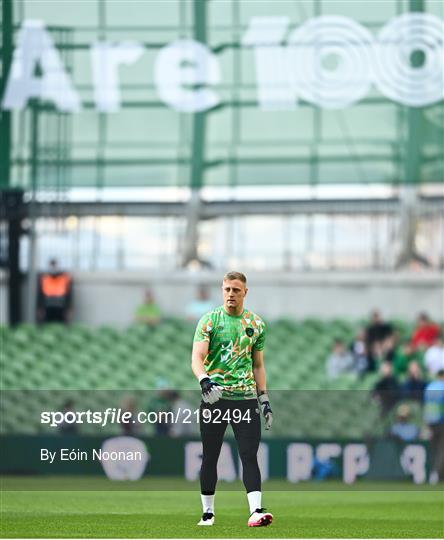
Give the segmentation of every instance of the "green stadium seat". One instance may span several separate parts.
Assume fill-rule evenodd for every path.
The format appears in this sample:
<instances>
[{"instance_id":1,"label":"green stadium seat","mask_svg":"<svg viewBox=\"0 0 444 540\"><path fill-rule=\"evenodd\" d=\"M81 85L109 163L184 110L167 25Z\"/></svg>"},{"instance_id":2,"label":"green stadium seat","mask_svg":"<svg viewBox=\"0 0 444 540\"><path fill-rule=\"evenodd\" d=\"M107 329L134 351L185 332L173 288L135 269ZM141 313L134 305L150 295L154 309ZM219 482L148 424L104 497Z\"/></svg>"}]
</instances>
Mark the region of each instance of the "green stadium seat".
<instances>
[{"instance_id":1,"label":"green stadium seat","mask_svg":"<svg viewBox=\"0 0 444 540\"><path fill-rule=\"evenodd\" d=\"M154 329L135 324L122 331L105 325L95 329L79 324L69 326L49 325L41 327L25 324L16 328L0 327L0 336L4 341L1 362L2 376L1 389L50 389L58 392L33 393L36 398L19 401L12 392L2 406L15 411L2 426L2 430L41 430L27 410L31 405L37 409L49 405L56 408L61 406L69 389L77 403L83 403L92 409L108 406L107 394L96 392L83 395L80 390L155 390L160 378L167 380L170 387L196 391L196 383L190 368L190 355L194 325L178 319L167 319ZM332 381L326 378L325 364L335 337L340 337L348 343L363 322L341 320L326 321L316 318L299 321L283 318L268 324L269 329L266 353L266 361L270 391L274 392L273 399L274 407L278 413L273 436L286 435L289 425L298 436L361 437L380 431L379 412L375 403L367 398L378 377L376 373L363 378L345 377ZM406 335L411 331L411 325L402 321L395 321L395 326ZM87 432L94 433L94 426L89 426Z\"/></svg>"}]
</instances>

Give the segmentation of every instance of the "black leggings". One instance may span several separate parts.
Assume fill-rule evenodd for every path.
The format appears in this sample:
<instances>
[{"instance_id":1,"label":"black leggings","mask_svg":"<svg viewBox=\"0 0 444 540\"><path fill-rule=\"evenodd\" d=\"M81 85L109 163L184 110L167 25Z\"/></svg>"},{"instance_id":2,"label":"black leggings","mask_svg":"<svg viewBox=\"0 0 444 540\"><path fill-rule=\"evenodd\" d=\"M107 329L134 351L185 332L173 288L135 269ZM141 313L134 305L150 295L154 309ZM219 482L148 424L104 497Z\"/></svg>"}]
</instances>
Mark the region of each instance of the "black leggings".
<instances>
[{"instance_id":1,"label":"black leggings","mask_svg":"<svg viewBox=\"0 0 444 540\"><path fill-rule=\"evenodd\" d=\"M200 430L203 447L203 456L200 474L201 493L205 495L214 495L217 481L217 464L221 449L224 436L227 426L231 424L237 444L243 470L243 481L247 492L261 491L261 479L259 467L257 461L257 455L261 433L260 417L257 400L226 400L222 399L214 404L201 404Z\"/></svg>"}]
</instances>

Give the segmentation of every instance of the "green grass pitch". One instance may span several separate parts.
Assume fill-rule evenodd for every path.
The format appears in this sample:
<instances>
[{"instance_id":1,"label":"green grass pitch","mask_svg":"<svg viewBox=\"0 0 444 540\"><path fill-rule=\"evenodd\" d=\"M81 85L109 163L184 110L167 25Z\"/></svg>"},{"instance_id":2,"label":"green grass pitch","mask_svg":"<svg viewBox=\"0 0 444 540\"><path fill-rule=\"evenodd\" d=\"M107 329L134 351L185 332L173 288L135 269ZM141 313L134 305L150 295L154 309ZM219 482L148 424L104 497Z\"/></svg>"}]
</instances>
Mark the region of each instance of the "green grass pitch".
<instances>
[{"instance_id":1,"label":"green grass pitch","mask_svg":"<svg viewBox=\"0 0 444 540\"><path fill-rule=\"evenodd\" d=\"M349 487L339 483L294 485L272 480L264 484L264 505L276 516L273 524L266 528L247 528L248 513L245 494L240 484L225 486L221 484L216 496L216 525L209 528L198 528L196 524L201 513L198 486L174 479L156 480L149 478L137 483L112 483L103 478L70 477L40 478L3 477L1 484L1 537L138 538L338 538L444 538L444 495L442 487L416 486L406 483L370 483Z\"/></svg>"}]
</instances>

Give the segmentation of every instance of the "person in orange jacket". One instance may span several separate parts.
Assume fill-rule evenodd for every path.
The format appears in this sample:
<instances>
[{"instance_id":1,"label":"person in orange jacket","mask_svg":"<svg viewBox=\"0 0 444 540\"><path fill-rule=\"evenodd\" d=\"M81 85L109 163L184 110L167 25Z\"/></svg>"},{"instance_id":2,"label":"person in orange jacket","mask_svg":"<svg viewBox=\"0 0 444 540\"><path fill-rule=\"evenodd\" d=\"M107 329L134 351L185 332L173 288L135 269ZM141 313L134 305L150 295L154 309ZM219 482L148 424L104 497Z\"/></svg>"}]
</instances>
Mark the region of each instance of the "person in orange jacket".
<instances>
[{"instance_id":1,"label":"person in orange jacket","mask_svg":"<svg viewBox=\"0 0 444 540\"><path fill-rule=\"evenodd\" d=\"M53 322L70 323L72 312L72 276L68 273L59 269L57 260L53 258L49 262L49 267L48 271L41 273L38 279L37 316L38 321L42 323Z\"/></svg>"}]
</instances>

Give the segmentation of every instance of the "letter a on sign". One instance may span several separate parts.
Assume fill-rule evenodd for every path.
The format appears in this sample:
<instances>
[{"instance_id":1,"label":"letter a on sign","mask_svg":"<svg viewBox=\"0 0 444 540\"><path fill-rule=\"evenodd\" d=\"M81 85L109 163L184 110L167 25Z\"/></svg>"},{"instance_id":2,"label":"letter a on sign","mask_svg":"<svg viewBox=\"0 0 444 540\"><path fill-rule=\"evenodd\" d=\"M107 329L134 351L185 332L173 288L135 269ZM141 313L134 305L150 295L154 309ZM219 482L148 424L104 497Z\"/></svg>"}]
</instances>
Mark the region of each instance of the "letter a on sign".
<instances>
[{"instance_id":1,"label":"letter a on sign","mask_svg":"<svg viewBox=\"0 0 444 540\"><path fill-rule=\"evenodd\" d=\"M30 21L25 21L18 35L18 44L15 50L2 105L4 109L19 109L24 107L30 98L40 98L53 101L59 110L66 112L75 112L80 110L80 99L69 78L64 68L59 54L53 42L42 21ZM38 65L43 73L41 77L35 76L35 70Z\"/></svg>"}]
</instances>

